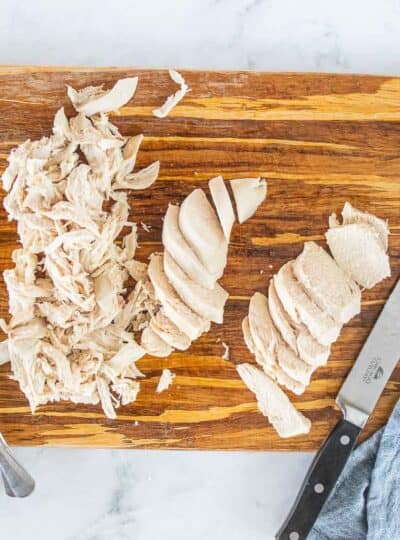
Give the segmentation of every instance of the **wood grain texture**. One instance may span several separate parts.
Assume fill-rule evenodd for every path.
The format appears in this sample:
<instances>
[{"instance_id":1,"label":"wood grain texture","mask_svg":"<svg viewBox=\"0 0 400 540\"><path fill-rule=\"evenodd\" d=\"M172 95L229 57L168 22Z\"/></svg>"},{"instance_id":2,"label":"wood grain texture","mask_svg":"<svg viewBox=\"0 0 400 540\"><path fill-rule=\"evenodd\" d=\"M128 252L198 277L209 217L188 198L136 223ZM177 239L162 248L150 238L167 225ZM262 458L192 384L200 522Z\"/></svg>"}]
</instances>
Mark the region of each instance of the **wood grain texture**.
<instances>
[{"instance_id":1,"label":"wood grain texture","mask_svg":"<svg viewBox=\"0 0 400 540\"><path fill-rule=\"evenodd\" d=\"M400 272L400 78L361 76L182 71L192 90L166 120L155 119L151 113L175 88L166 71L149 70L68 68L0 67L0 168L2 173L9 149L28 138L37 138L49 133L55 111L64 104L68 115L74 113L66 98L65 84L76 87L104 83L109 86L120 77L139 74L139 84L135 99L112 118L124 134L145 133L138 165L142 167L157 159L161 161L160 178L155 186L130 198L132 219L152 226L150 232L141 231L139 257L144 261L149 253L160 248L161 219L169 202L180 202L194 187L206 187L207 179L219 173L227 179L240 176L261 175L269 179L269 196L255 217L233 231L228 264L222 283L230 291L224 326L213 325L211 331L196 341L187 353L177 353L164 360L146 357L138 363L147 376L135 404L120 408L117 421L105 419L100 407L62 403L44 406L32 417L25 399L10 375L8 366L0 367L0 429L11 444L61 446L281 450L315 450L338 419L334 398ZM314 423L310 435L282 441L257 409L253 395L243 385L236 374L235 363L253 361L243 342L240 324L248 308L248 299L256 290L265 292L270 278L282 264L300 252L304 241L314 239L323 245L328 215L341 209L345 200L389 219L392 277L363 294L363 312L344 328L327 366L318 370L304 396L289 396ZM396 369L366 429L366 436L384 423L399 394L400 369ZM8 223L2 206L0 212L0 271L11 266L10 254L17 244L15 223ZM154 393L162 367L168 367L178 375L170 389L158 396ZM0 315L7 318L7 297L3 281L0 287ZM230 346L231 362L222 360L222 340Z\"/></svg>"}]
</instances>

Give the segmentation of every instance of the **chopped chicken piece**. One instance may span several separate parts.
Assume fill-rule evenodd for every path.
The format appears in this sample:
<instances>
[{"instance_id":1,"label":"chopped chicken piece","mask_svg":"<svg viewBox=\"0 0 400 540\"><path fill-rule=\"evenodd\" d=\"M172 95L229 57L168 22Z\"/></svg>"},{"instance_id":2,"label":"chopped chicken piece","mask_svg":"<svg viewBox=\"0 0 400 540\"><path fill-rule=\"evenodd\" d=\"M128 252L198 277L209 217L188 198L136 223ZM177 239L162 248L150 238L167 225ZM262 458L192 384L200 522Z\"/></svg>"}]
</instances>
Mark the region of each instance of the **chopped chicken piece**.
<instances>
[{"instance_id":1,"label":"chopped chicken piece","mask_svg":"<svg viewBox=\"0 0 400 540\"><path fill-rule=\"evenodd\" d=\"M252 354L255 354L256 350L256 348L252 337L251 334L249 323L249 319L248 315L243 319L242 324L242 331L245 343L247 347Z\"/></svg>"},{"instance_id":2,"label":"chopped chicken piece","mask_svg":"<svg viewBox=\"0 0 400 540\"><path fill-rule=\"evenodd\" d=\"M347 276L345 272L338 266L333 258L323 249L314 242L306 242L302 252L293 263L293 273L297 279L314 302L323 310L340 323L347 323L350 319L361 311L361 291L355 282Z\"/></svg>"},{"instance_id":3,"label":"chopped chicken piece","mask_svg":"<svg viewBox=\"0 0 400 540\"><path fill-rule=\"evenodd\" d=\"M304 363L300 358L286 350L277 330L274 325L269 312L267 299L262 293L255 293L250 300L249 311L249 325L252 339L254 343L256 360L263 367L267 374L292 391L297 394L303 393L311 375L310 366ZM297 359L297 376L292 366ZM289 360L285 359L289 356Z\"/></svg>"},{"instance_id":4,"label":"chopped chicken piece","mask_svg":"<svg viewBox=\"0 0 400 540\"><path fill-rule=\"evenodd\" d=\"M269 287L268 300L269 312L274 323L281 336L291 349L298 354L303 361L313 366L317 366L325 365L330 354L330 347L322 345L311 335L306 326L302 323L298 324L291 320L288 314L284 309L276 291L274 280L271 280Z\"/></svg>"},{"instance_id":5,"label":"chopped chicken piece","mask_svg":"<svg viewBox=\"0 0 400 540\"><path fill-rule=\"evenodd\" d=\"M148 166L134 173L127 174L123 179L119 180L113 185L113 189L117 190L122 189L127 189L140 190L145 189L149 187L157 180L159 173L160 166L160 162L156 161Z\"/></svg>"},{"instance_id":6,"label":"chopped chicken piece","mask_svg":"<svg viewBox=\"0 0 400 540\"><path fill-rule=\"evenodd\" d=\"M190 338L177 327L164 313L162 308L150 319L150 327L156 334L173 348L180 350L187 350L190 346L191 342Z\"/></svg>"},{"instance_id":7,"label":"chopped chicken piece","mask_svg":"<svg viewBox=\"0 0 400 540\"><path fill-rule=\"evenodd\" d=\"M246 386L255 394L259 410L266 416L278 433L280 437L285 438L308 433L311 427L311 421L297 410L282 390L265 374L260 370L249 364L241 364L236 367L239 374Z\"/></svg>"},{"instance_id":8,"label":"chopped chicken piece","mask_svg":"<svg viewBox=\"0 0 400 540\"><path fill-rule=\"evenodd\" d=\"M371 225L377 232L383 248L385 252L388 250L388 237L390 233L387 221L384 220L370 213L361 211L355 208L347 201L344 205L342 212L342 224L345 225L355 223L365 223ZM332 219L332 225L329 227L340 226L340 224L332 217L336 215L334 214L329 218Z\"/></svg>"},{"instance_id":9,"label":"chopped chicken piece","mask_svg":"<svg viewBox=\"0 0 400 540\"><path fill-rule=\"evenodd\" d=\"M127 269L131 277L136 281L144 281L147 276L148 264L132 259L124 263L125 268Z\"/></svg>"},{"instance_id":10,"label":"chopped chicken piece","mask_svg":"<svg viewBox=\"0 0 400 540\"><path fill-rule=\"evenodd\" d=\"M231 200L226 186L222 177L218 176L209 181L209 187L211 194L223 232L227 241L229 241L233 225L235 221L235 216Z\"/></svg>"},{"instance_id":11,"label":"chopped chicken piece","mask_svg":"<svg viewBox=\"0 0 400 540\"><path fill-rule=\"evenodd\" d=\"M174 260L167 250L164 253L164 271L169 281L184 303L195 312L205 319L219 323L223 323L224 306L229 295L217 282L213 289L208 289L194 282L179 266Z\"/></svg>"},{"instance_id":12,"label":"chopped chicken piece","mask_svg":"<svg viewBox=\"0 0 400 540\"><path fill-rule=\"evenodd\" d=\"M185 304L181 300L168 280L163 268L163 256L160 254L152 254L148 270L149 277L154 287L156 296L162 306L167 317L183 332L192 340L196 339L204 332L208 331L210 326L209 322L195 313Z\"/></svg>"},{"instance_id":13,"label":"chopped chicken piece","mask_svg":"<svg viewBox=\"0 0 400 540\"><path fill-rule=\"evenodd\" d=\"M117 110L128 102L133 96L136 90L138 78L136 77L118 80L112 89L108 91L104 91L102 86L92 87L87 87L78 91L67 85L67 90L68 96L72 103L75 109L79 112L89 116L99 113L105 113Z\"/></svg>"},{"instance_id":14,"label":"chopped chicken piece","mask_svg":"<svg viewBox=\"0 0 400 540\"><path fill-rule=\"evenodd\" d=\"M132 340L132 341L123 345L115 355L113 355L107 363L114 371L116 375L120 375L135 362L144 356L146 352L144 349Z\"/></svg>"},{"instance_id":15,"label":"chopped chicken piece","mask_svg":"<svg viewBox=\"0 0 400 540\"><path fill-rule=\"evenodd\" d=\"M143 331L141 337L141 346L145 349L147 353L153 356L160 357L165 357L169 356L173 352L173 348L169 345L156 333L153 330L149 325Z\"/></svg>"},{"instance_id":16,"label":"chopped chicken piece","mask_svg":"<svg viewBox=\"0 0 400 540\"><path fill-rule=\"evenodd\" d=\"M227 261L227 255L228 243L225 237L217 216L202 189L195 189L186 197L181 206L179 213L179 226L182 233L186 240L208 271L219 279L223 274Z\"/></svg>"},{"instance_id":17,"label":"chopped chicken piece","mask_svg":"<svg viewBox=\"0 0 400 540\"><path fill-rule=\"evenodd\" d=\"M245 178L241 179L235 179L230 181L235 201L239 223L243 223L248 219L253 216L257 209L265 199L267 194L267 183L265 179L257 178Z\"/></svg>"},{"instance_id":18,"label":"chopped chicken piece","mask_svg":"<svg viewBox=\"0 0 400 540\"><path fill-rule=\"evenodd\" d=\"M344 212L344 225L337 224L326 232L326 238L331 252L337 264L359 285L368 289L387 277L391 276L389 258L386 252L388 230L385 222L369 214L362 213L354 209L349 210L348 206Z\"/></svg>"},{"instance_id":19,"label":"chopped chicken piece","mask_svg":"<svg viewBox=\"0 0 400 540\"><path fill-rule=\"evenodd\" d=\"M177 71L170 69L169 74L171 78L176 84L180 85L180 87L173 95L169 96L163 105L159 108L153 110L153 115L159 118L163 118L167 116L172 109L177 105L189 90L189 88L184 79Z\"/></svg>"},{"instance_id":20,"label":"chopped chicken piece","mask_svg":"<svg viewBox=\"0 0 400 540\"><path fill-rule=\"evenodd\" d=\"M179 227L179 206L169 204L164 220L162 235L162 241L165 248L184 271L189 276L196 282L205 287L210 289L214 288L217 279L216 275L209 272L202 263L186 241Z\"/></svg>"},{"instance_id":21,"label":"chopped chicken piece","mask_svg":"<svg viewBox=\"0 0 400 540\"><path fill-rule=\"evenodd\" d=\"M293 261L288 261L279 271L274 277L274 283L279 298L284 308L291 318L296 323L304 323L313 337L323 345L328 346L338 338L341 328L341 324L337 322L325 312L318 307L308 296L293 274Z\"/></svg>"},{"instance_id":22,"label":"chopped chicken piece","mask_svg":"<svg viewBox=\"0 0 400 540\"><path fill-rule=\"evenodd\" d=\"M174 378L175 378L175 374L170 371L170 370L166 368L167 369L163 369L162 373L157 386L156 391L158 393L160 393L164 391L169 388L169 387L172 383Z\"/></svg>"},{"instance_id":23,"label":"chopped chicken piece","mask_svg":"<svg viewBox=\"0 0 400 540\"><path fill-rule=\"evenodd\" d=\"M0 342L0 366L10 361L10 357L8 349L8 341L7 339Z\"/></svg>"},{"instance_id":24,"label":"chopped chicken piece","mask_svg":"<svg viewBox=\"0 0 400 540\"><path fill-rule=\"evenodd\" d=\"M230 360L230 356L229 355L230 349L228 345L224 342L222 342L221 345L223 346L224 352L222 356L222 359L226 360Z\"/></svg>"}]
</instances>

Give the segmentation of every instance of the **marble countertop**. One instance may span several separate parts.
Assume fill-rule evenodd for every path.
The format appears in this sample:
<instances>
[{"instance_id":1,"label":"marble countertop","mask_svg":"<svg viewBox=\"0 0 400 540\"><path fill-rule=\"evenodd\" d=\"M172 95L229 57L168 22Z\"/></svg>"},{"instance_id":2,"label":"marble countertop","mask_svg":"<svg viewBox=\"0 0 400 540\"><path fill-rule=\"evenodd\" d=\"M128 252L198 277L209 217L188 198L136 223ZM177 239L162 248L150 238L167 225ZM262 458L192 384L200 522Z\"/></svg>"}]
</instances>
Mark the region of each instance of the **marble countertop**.
<instances>
[{"instance_id":1,"label":"marble countertop","mask_svg":"<svg viewBox=\"0 0 400 540\"><path fill-rule=\"evenodd\" d=\"M0 7L0 64L116 65L154 67L160 66L291 71L357 72L400 74L399 40L400 4L397 0L338 0L328 3L316 0L148 0L141 2L134 0L82 0L21 2L2 0ZM25 500L9 500L0 490L0 537L15 540L149 540L157 538L167 540L271 540L286 514L312 458L310 453L222 453L42 449L16 449L16 454L37 479L37 488L33 496Z\"/></svg>"}]
</instances>

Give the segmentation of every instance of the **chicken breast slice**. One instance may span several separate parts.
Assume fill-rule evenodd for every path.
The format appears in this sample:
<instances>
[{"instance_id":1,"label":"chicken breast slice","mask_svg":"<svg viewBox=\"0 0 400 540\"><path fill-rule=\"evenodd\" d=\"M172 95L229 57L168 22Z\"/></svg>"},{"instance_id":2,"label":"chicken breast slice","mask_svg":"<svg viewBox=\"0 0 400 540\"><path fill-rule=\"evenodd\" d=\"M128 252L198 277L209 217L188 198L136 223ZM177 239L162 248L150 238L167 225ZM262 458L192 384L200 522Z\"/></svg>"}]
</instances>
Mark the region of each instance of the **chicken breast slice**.
<instances>
[{"instance_id":1,"label":"chicken breast slice","mask_svg":"<svg viewBox=\"0 0 400 540\"><path fill-rule=\"evenodd\" d=\"M209 181L209 187L211 194L217 213L218 217L226 239L229 243L232 228L235 221L235 216L231 200L226 186L222 177L218 176Z\"/></svg>"},{"instance_id":2,"label":"chicken breast slice","mask_svg":"<svg viewBox=\"0 0 400 540\"><path fill-rule=\"evenodd\" d=\"M242 324L242 331L245 343L249 351L253 354L255 354L256 348L252 337L251 334L248 315L243 319Z\"/></svg>"},{"instance_id":3,"label":"chicken breast slice","mask_svg":"<svg viewBox=\"0 0 400 540\"><path fill-rule=\"evenodd\" d=\"M357 283L364 288L369 289L385 278L390 276L391 272L389 258L383 249L381 240L379 235L375 228L369 224L365 223L353 223L329 229L326 234L327 243L334 258L338 265Z\"/></svg>"},{"instance_id":4,"label":"chicken breast slice","mask_svg":"<svg viewBox=\"0 0 400 540\"><path fill-rule=\"evenodd\" d=\"M172 347L178 350L187 350L191 344L191 340L185 333L181 332L177 326L165 315L162 309L157 312L157 313L150 321L150 327L157 335Z\"/></svg>"},{"instance_id":5,"label":"chicken breast slice","mask_svg":"<svg viewBox=\"0 0 400 540\"><path fill-rule=\"evenodd\" d=\"M217 282L213 289L206 288L193 281L180 267L166 249L164 252L164 271L169 281L184 303L190 307L195 312L205 319L218 323L223 323L224 306L229 295Z\"/></svg>"},{"instance_id":6,"label":"chicken breast slice","mask_svg":"<svg viewBox=\"0 0 400 540\"><path fill-rule=\"evenodd\" d=\"M186 197L181 206L179 213L179 227L186 240L208 271L218 279L222 276L227 262L227 255L228 243L225 237L217 216L202 189L195 189Z\"/></svg>"},{"instance_id":7,"label":"chicken breast slice","mask_svg":"<svg viewBox=\"0 0 400 540\"><path fill-rule=\"evenodd\" d=\"M355 208L347 201L344 205L342 212L342 224L345 225L355 223L363 223L371 225L377 232L383 248L385 252L388 250L388 237L390 233L387 221L380 218L370 213L361 211ZM336 224L337 227L339 224Z\"/></svg>"},{"instance_id":8,"label":"chicken breast slice","mask_svg":"<svg viewBox=\"0 0 400 540\"><path fill-rule=\"evenodd\" d=\"M185 239L179 227L179 206L169 204L164 220L162 235L162 241L165 248L179 265L192 280L207 288L212 289L217 281L217 276L206 269Z\"/></svg>"},{"instance_id":9,"label":"chicken breast slice","mask_svg":"<svg viewBox=\"0 0 400 540\"><path fill-rule=\"evenodd\" d=\"M293 263L293 272L296 278L301 284L311 298L320 308L326 312L338 322L343 324L347 322L361 311L361 293L360 289L354 281L342 270L331 256L321 247L314 242L306 242L302 252Z\"/></svg>"},{"instance_id":10,"label":"chicken breast slice","mask_svg":"<svg viewBox=\"0 0 400 540\"><path fill-rule=\"evenodd\" d=\"M330 347L322 345L312 336L304 324L297 324L291 320L281 303L276 291L274 281L271 280L269 288L268 301L269 311L272 319L276 327L283 339L294 352L297 352L301 359L312 366L317 367L325 365L331 352Z\"/></svg>"},{"instance_id":11,"label":"chicken breast slice","mask_svg":"<svg viewBox=\"0 0 400 540\"><path fill-rule=\"evenodd\" d=\"M168 280L163 268L163 254L153 254L150 259L148 270L148 274L154 288L156 297L160 301L165 313L179 329L183 332L192 340L196 339L204 332L208 331L210 327L210 322L201 317L195 313L185 304L182 301Z\"/></svg>"},{"instance_id":12,"label":"chicken breast slice","mask_svg":"<svg viewBox=\"0 0 400 540\"><path fill-rule=\"evenodd\" d=\"M293 271L293 261L288 261L279 271L274 277L274 283L279 298L285 310L295 323L304 323L305 325L316 340L323 345L328 346L332 343L337 340L342 326L321 309L311 300L295 277Z\"/></svg>"},{"instance_id":13,"label":"chicken breast slice","mask_svg":"<svg viewBox=\"0 0 400 540\"><path fill-rule=\"evenodd\" d=\"M243 382L256 396L258 408L268 419L277 432L280 437L285 438L303 434L309 433L311 426L310 420L297 410L283 391L263 372L250 364L245 363L237 365L237 370Z\"/></svg>"},{"instance_id":14,"label":"chicken breast slice","mask_svg":"<svg viewBox=\"0 0 400 540\"><path fill-rule=\"evenodd\" d=\"M250 301L248 318L250 331L255 350L256 361L261 365L268 375L277 380L279 384L283 385L294 393L299 394L303 393L305 389L304 376L304 372L308 373L310 366L308 366L298 358L298 367L299 373L295 379L293 376L293 369L290 368L291 374L285 368L287 364L282 360L284 355L282 349L278 357L278 348L282 344L278 333L275 328L269 313L267 298L262 294L257 292L253 296Z\"/></svg>"},{"instance_id":15,"label":"chicken breast slice","mask_svg":"<svg viewBox=\"0 0 400 540\"><path fill-rule=\"evenodd\" d=\"M147 354L158 357L167 357L173 352L173 348L168 344L149 326L143 330L141 337L141 345L145 350Z\"/></svg>"},{"instance_id":16,"label":"chicken breast slice","mask_svg":"<svg viewBox=\"0 0 400 540\"><path fill-rule=\"evenodd\" d=\"M243 223L248 219L253 216L257 209L265 199L267 194L267 183L265 179L257 178L245 178L241 179L234 179L230 181L235 201L239 223Z\"/></svg>"}]
</instances>

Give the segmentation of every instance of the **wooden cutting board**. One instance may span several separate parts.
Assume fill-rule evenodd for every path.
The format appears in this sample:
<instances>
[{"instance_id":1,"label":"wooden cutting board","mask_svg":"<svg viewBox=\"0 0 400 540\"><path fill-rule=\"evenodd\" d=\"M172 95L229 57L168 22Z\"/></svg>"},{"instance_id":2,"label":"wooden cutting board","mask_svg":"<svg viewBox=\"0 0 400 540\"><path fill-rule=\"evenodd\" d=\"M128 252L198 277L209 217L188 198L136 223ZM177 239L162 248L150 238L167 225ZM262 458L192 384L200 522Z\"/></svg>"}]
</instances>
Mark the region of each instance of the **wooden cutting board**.
<instances>
[{"instance_id":1,"label":"wooden cutting board","mask_svg":"<svg viewBox=\"0 0 400 540\"><path fill-rule=\"evenodd\" d=\"M131 197L132 219L152 226L150 232L140 231L140 259L161 248L161 219L169 202L179 203L194 187L207 187L207 180L220 173L226 178L261 175L269 179L268 198L252 220L234 228L227 267L222 283L230 292L224 326L213 325L211 331L195 342L188 353L177 353L164 360L145 357L138 365L147 375L136 403L119 409L118 420L106 420L100 407L61 403L42 406L33 417L16 383L9 379L9 366L0 367L0 429L11 444L60 446L280 450L316 450L339 417L333 401L400 272L400 78L344 75L182 71L192 90L166 120L155 119L151 113L176 88L164 70L4 67L0 70L0 168L3 172L10 149L28 138L35 139L50 133L54 113L63 104L68 115L74 113L66 98L65 84L79 88L104 83L109 87L120 77L140 75L136 97L112 119L124 135L142 133L146 136L139 154L139 167L158 159L162 162L160 178L152 188ZM236 374L235 363L253 361L242 340L241 321L247 312L249 297L256 291L265 292L271 275L301 251L304 241L313 239L323 244L329 213L340 211L345 201L389 219L392 277L363 294L363 312L344 328L327 366L318 370L303 396L290 396L298 408L311 418L313 425L310 435L287 440L279 439L264 417L258 412L253 395L245 388ZM400 393L400 370L396 369L365 431L370 434L385 422ZM17 245L16 224L7 222L4 209L0 209L0 271L12 266L10 254ZM154 393L163 366L177 373L172 388L158 396ZM0 315L7 318L7 297L3 281L0 287ZM231 361L222 360L222 340L230 346Z\"/></svg>"}]
</instances>

